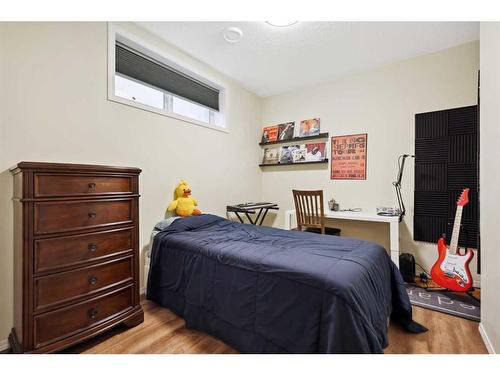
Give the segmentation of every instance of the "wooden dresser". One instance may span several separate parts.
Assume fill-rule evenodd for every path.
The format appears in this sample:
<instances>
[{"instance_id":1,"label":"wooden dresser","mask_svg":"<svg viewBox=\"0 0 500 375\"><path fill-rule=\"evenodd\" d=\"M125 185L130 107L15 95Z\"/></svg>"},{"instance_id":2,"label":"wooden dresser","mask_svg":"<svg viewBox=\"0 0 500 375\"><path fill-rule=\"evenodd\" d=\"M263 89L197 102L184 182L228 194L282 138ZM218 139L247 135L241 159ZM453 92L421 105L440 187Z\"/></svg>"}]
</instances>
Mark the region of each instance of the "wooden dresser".
<instances>
[{"instance_id":1,"label":"wooden dresser","mask_svg":"<svg viewBox=\"0 0 500 375\"><path fill-rule=\"evenodd\" d=\"M21 162L11 170L14 177L14 268L14 327L9 337L10 345L14 352L41 353L54 352L97 335L118 324L133 326L143 322L143 314L139 298L139 254L138 216L139 208L138 179L141 169L90 165Z\"/></svg>"}]
</instances>

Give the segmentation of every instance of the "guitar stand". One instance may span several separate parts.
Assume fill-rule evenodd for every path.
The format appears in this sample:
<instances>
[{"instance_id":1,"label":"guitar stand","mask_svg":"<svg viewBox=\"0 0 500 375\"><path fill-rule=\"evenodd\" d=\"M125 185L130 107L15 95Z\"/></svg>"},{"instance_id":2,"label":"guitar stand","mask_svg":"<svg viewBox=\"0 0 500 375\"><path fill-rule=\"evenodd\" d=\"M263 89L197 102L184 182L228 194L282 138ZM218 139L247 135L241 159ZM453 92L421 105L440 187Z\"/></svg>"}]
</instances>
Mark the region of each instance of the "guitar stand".
<instances>
[{"instance_id":1,"label":"guitar stand","mask_svg":"<svg viewBox=\"0 0 500 375\"><path fill-rule=\"evenodd\" d=\"M470 297L476 301L480 303L481 302L480 298L476 297L473 293L476 289L473 287L471 289L465 292L459 292L453 291L449 289L443 288L424 288L425 290L432 291L440 291L454 293L465 293Z\"/></svg>"},{"instance_id":2,"label":"guitar stand","mask_svg":"<svg viewBox=\"0 0 500 375\"><path fill-rule=\"evenodd\" d=\"M453 293L466 293L467 295L475 300L480 303L480 298L477 297L473 294L476 289L477 288L472 287L472 288L464 292L459 292L451 290L447 288L443 288L438 286L439 287L424 287L423 289L427 291L439 291Z\"/></svg>"},{"instance_id":3,"label":"guitar stand","mask_svg":"<svg viewBox=\"0 0 500 375\"><path fill-rule=\"evenodd\" d=\"M480 303L480 298L476 297L473 293L476 289L473 287L468 291L464 293L466 293L472 298L478 302Z\"/></svg>"}]
</instances>

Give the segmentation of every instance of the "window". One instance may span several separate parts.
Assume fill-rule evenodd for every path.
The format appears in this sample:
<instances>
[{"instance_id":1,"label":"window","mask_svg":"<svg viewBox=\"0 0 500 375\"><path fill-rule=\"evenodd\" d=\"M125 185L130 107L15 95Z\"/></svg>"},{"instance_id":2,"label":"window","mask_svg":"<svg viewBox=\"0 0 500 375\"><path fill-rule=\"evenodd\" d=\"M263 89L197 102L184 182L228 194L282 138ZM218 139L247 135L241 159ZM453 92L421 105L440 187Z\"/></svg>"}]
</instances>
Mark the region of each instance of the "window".
<instances>
[{"instance_id":1,"label":"window","mask_svg":"<svg viewBox=\"0 0 500 375\"><path fill-rule=\"evenodd\" d=\"M116 74L115 77L115 95L126 99L135 101L156 108L164 109L164 93L161 91Z\"/></svg>"},{"instance_id":2,"label":"window","mask_svg":"<svg viewBox=\"0 0 500 375\"><path fill-rule=\"evenodd\" d=\"M225 92L224 88L179 66L160 55L127 38L111 31L109 44L110 48L110 62L109 99L171 117L177 118L187 122L210 127L219 130L225 130L224 105Z\"/></svg>"},{"instance_id":3,"label":"window","mask_svg":"<svg viewBox=\"0 0 500 375\"><path fill-rule=\"evenodd\" d=\"M171 112L207 124L212 124L215 119L209 108L203 106L173 95L145 84L128 78L115 73L115 95L119 97L152 107L160 109L166 112Z\"/></svg>"},{"instance_id":4,"label":"window","mask_svg":"<svg viewBox=\"0 0 500 375\"><path fill-rule=\"evenodd\" d=\"M197 104L193 103L178 97L172 96L172 112L188 117L201 121L201 122L210 123L210 110Z\"/></svg>"}]
</instances>

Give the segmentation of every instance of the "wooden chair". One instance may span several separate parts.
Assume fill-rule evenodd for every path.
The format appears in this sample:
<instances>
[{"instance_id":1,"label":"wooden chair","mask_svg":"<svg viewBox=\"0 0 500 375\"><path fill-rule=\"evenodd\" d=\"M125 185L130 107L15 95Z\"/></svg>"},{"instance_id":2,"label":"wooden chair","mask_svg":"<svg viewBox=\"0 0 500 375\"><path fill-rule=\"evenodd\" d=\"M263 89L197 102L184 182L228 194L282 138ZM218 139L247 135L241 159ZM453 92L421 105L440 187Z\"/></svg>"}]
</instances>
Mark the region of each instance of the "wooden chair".
<instances>
[{"instance_id":1,"label":"wooden chair","mask_svg":"<svg viewBox=\"0 0 500 375\"><path fill-rule=\"evenodd\" d=\"M305 231L331 235L335 235L339 236L341 231L339 228L331 228L325 226L323 195L323 191L321 190L310 191L292 190L295 205L297 222L297 230L301 231Z\"/></svg>"}]
</instances>

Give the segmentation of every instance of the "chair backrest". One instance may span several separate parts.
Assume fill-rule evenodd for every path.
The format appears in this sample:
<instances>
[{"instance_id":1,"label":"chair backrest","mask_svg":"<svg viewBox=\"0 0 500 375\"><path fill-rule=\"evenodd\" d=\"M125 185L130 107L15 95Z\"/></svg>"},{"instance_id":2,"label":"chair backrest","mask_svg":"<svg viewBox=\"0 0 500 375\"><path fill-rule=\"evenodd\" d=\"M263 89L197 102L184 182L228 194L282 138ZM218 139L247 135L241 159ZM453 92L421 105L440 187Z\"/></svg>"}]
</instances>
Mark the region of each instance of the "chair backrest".
<instances>
[{"instance_id":1,"label":"chair backrest","mask_svg":"<svg viewBox=\"0 0 500 375\"><path fill-rule=\"evenodd\" d=\"M309 228L319 228L323 235L325 232L325 224L323 200L323 191L321 190L310 191L292 190L295 204L297 223L297 229L301 230Z\"/></svg>"}]
</instances>

